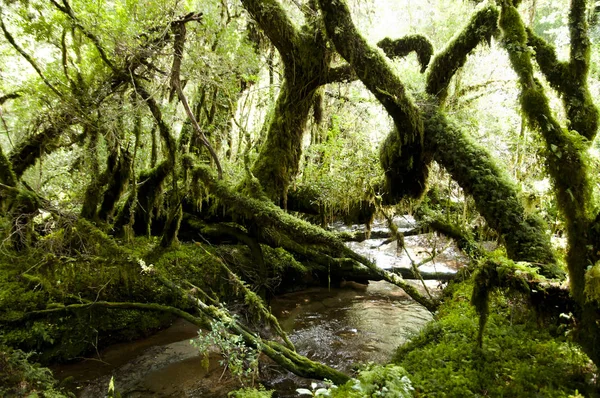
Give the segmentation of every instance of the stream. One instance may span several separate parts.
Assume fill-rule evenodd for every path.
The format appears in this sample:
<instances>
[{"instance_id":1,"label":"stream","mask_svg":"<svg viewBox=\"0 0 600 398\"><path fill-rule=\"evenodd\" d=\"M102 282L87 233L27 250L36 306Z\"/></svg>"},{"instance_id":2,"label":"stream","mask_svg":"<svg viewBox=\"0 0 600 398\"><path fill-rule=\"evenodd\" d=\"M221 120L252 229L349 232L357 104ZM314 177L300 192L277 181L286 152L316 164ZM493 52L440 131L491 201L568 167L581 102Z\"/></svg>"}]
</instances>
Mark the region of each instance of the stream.
<instances>
[{"instance_id":1,"label":"stream","mask_svg":"<svg viewBox=\"0 0 600 398\"><path fill-rule=\"evenodd\" d=\"M428 311L408 297L400 288L383 281L372 282L367 286L351 284L343 288L313 288L276 297L271 303L272 310L300 353L350 374L356 364L368 362L384 363L390 359L396 348L420 330L433 317ZM197 327L178 319L172 326L146 339L114 345L99 353L99 359L90 359L77 363L53 367L54 375L60 380L70 376L74 379L70 385L79 398L101 398L105 396L110 378L114 375L115 385L124 398L151 397L226 397L229 391L239 388L239 382L219 365L220 354L211 353L208 370L203 365L198 351L189 341L197 335ZM397 253L395 243L380 246L385 239L374 239L348 245L356 251L369 257L383 268L410 266L411 259L417 262L429 256L433 250L443 253L432 263L425 265L421 269L442 272L454 271L465 260L452 245L442 238L425 235L405 237L407 252ZM261 369L262 382L267 388L277 390L273 397L296 397L295 388L310 386L310 380L302 379L273 365L263 365ZM438 281L426 281L426 285L433 294L438 290ZM404 225L400 219L400 227L408 229L411 223ZM410 281L424 291L422 284ZM374 229L384 226L375 224ZM337 225L338 230L345 228Z\"/></svg>"}]
</instances>

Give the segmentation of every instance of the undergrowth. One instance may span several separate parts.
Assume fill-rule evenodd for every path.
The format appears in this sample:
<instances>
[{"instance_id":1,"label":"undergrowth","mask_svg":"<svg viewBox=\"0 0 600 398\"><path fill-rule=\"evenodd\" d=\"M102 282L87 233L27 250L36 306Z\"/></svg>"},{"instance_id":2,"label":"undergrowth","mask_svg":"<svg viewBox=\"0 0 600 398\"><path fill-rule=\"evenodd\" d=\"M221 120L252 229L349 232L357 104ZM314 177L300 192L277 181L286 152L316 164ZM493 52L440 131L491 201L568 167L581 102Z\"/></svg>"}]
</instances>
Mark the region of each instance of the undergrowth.
<instances>
[{"instance_id":1,"label":"undergrowth","mask_svg":"<svg viewBox=\"0 0 600 398\"><path fill-rule=\"evenodd\" d=\"M593 369L591 362L568 338L565 333L559 334L559 328L549 328L529 310L523 300L500 293L494 294L490 304L490 316L487 324L481 349L477 347L478 317L470 303L472 288L470 283L456 284L451 299L447 300L440 309L436 319L408 343L397 350L393 362L405 368L409 374L417 397L478 397L482 396L507 397L564 397L577 396L579 392L592 393L591 381Z\"/></svg>"}]
</instances>

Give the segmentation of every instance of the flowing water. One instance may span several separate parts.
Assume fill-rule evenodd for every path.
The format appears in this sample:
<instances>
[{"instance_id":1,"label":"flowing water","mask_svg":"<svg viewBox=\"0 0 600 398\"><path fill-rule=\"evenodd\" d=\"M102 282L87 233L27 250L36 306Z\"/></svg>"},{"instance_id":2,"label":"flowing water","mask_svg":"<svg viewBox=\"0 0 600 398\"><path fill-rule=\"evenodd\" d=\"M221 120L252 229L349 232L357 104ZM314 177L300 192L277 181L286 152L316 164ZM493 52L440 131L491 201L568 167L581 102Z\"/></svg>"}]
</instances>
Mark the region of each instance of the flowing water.
<instances>
[{"instance_id":1,"label":"flowing water","mask_svg":"<svg viewBox=\"0 0 600 398\"><path fill-rule=\"evenodd\" d=\"M400 289L386 282L371 282L368 286L354 285L344 288L315 288L279 296L271 304L273 312L289 335L299 353L348 373L359 363L369 362L384 363L390 359L395 349L423 327L432 317L428 311L413 301ZM114 376L116 386L124 397L225 397L228 391L238 388L238 381L227 374L219 364L219 354L211 354L208 370L202 363L202 359L189 340L197 335L197 327L179 319L174 325L150 338L131 343L120 344L103 351L98 359L55 368L57 378L73 377L75 381L72 385L79 397L91 398L104 397L110 376ZM417 261L430 255L433 250L445 253L429 266L433 270L446 272L456 268L457 263L464 261L456 252L456 248L447 245L445 241L424 236L406 237L408 252L397 253L394 244L380 245L384 240L368 240L359 244L351 243L353 249L368 256L384 268L410 265L410 259ZM295 388L310 386L310 381L299 378L274 366L263 366L262 373L266 378L262 383L277 391L274 397L296 397ZM437 281L427 281L428 288L433 291L437 288Z\"/></svg>"}]
</instances>

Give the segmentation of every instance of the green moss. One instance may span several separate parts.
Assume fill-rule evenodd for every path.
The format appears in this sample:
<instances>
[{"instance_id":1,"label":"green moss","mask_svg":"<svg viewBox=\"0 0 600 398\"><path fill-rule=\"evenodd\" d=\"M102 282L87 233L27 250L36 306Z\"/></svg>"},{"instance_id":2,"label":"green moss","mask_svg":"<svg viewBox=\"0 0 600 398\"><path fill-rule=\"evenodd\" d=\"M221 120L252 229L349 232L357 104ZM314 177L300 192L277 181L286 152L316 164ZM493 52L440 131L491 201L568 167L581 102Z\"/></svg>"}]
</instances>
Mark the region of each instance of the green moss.
<instances>
[{"instance_id":1,"label":"green moss","mask_svg":"<svg viewBox=\"0 0 600 398\"><path fill-rule=\"evenodd\" d=\"M394 358L394 362L405 368L410 375L416 396L446 397L508 396L521 397L530 396L567 397L575 391L590 392L587 382L591 376L588 366L589 359L569 342L550 333L554 328L539 323L527 304L514 295L508 296L498 292L490 303L489 317L483 347L478 349L475 341L478 331L478 316L469 304L472 286L469 282L453 285L453 294L439 309L437 319L405 345L399 348Z\"/></svg>"}]
</instances>

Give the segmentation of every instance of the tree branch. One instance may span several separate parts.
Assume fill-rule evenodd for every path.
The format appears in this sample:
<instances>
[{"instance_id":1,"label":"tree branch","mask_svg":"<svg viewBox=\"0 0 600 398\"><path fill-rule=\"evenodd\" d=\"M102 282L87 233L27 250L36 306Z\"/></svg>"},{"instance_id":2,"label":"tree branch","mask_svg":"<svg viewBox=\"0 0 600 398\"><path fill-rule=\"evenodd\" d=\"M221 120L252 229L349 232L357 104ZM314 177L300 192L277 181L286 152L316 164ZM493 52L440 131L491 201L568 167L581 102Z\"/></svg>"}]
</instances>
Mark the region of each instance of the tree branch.
<instances>
[{"instance_id":1,"label":"tree branch","mask_svg":"<svg viewBox=\"0 0 600 398\"><path fill-rule=\"evenodd\" d=\"M349 82L358 79L351 65L347 64L337 67L328 69L327 73L323 76L321 82L320 80L320 85L335 83Z\"/></svg>"},{"instance_id":2,"label":"tree branch","mask_svg":"<svg viewBox=\"0 0 600 398\"><path fill-rule=\"evenodd\" d=\"M242 4L256 21L279 52L285 64L289 64L293 62L293 52L297 51L297 44L299 41L299 32L287 15L285 11L277 0L242 0Z\"/></svg>"},{"instance_id":3,"label":"tree branch","mask_svg":"<svg viewBox=\"0 0 600 398\"><path fill-rule=\"evenodd\" d=\"M567 226L569 247L567 257L572 292L577 302L584 303L585 272L591 255L587 238L591 211L593 206L592 193L587 165L582 156L583 149L568 131L563 130L551 111L542 86L534 79L530 53L527 49L527 37L524 25L519 13L515 7L509 4L503 4L500 20L500 26L504 33L504 43L513 68L518 75L521 88L521 107L530 125L541 133L546 145L546 159L549 173L554 185L559 208L565 217Z\"/></svg>"},{"instance_id":4,"label":"tree branch","mask_svg":"<svg viewBox=\"0 0 600 398\"><path fill-rule=\"evenodd\" d=\"M396 130L389 135L382 148L380 157L383 167L386 172L387 183L386 187L394 198L398 199L406 195L418 197L424 192L427 158L423 145L423 123L418 109L408 95L402 82L393 71L381 52L371 47L356 29L346 2L342 0L319 0L322 10L328 35L335 45L336 49L353 68L359 78L381 103L394 121Z\"/></svg>"},{"instance_id":5,"label":"tree branch","mask_svg":"<svg viewBox=\"0 0 600 398\"><path fill-rule=\"evenodd\" d=\"M434 51L433 46L429 40L425 36L419 35L410 35L394 40L386 38L377 43L377 46L382 49L389 58L404 57L414 51L417 53L418 60L421 66L420 72L424 73L428 66Z\"/></svg>"},{"instance_id":6,"label":"tree branch","mask_svg":"<svg viewBox=\"0 0 600 398\"><path fill-rule=\"evenodd\" d=\"M205 134L202 131L190 107L181 87L180 76L180 69L186 37L186 31L185 22L180 22L172 26L175 32L174 49L174 54L171 78L171 84L172 90L176 91L178 96L193 127L201 143L206 147L214 161L218 171L219 178L222 179L223 171L217 154L213 148Z\"/></svg>"},{"instance_id":7,"label":"tree branch","mask_svg":"<svg viewBox=\"0 0 600 398\"><path fill-rule=\"evenodd\" d=\"M78 19L75 14L72 8L67 0L62 0L63 4L62 6L55 0L50 0L52 4L69 17L72 21L75 26L93 43L100 55L102 59L109 68L115 72L117 72L117 69L113 61L109 59L103 47L99 38L84 27Z\"/></svg>"},{"instance_id":8,"label":"tree branch","mask_svg":"<svg viewBox=\"0 0 600 398\"><path fill-rule=\"evenodd\" d=\"M430 66L427 81L426 92L437 97L442 103L447 96L448 87L451 79L458 70L465 64L467 57L479 44L485 40L489 43L493 34L497 31L497 23L499 12L497 8L490 5L476 12L468 23L457 36L455 36L447 46L435 56Z\"/></svg>"},{"instance_id":9,"label":"tree branch","mask_svg":"<svg viewBox=\"0 0 600 398\"><path fill-rule=\"evenodd\" d=\"M599 112L594 103L587 82L590 56L589 41L587 34L587 23L571 15L570 25L571 35L571 59L569 63L558 61L555 48L533 32L531 29L527 29L528 43L534 50L535 58L542 72L550 84L562 97L564 107L566 111L570 129L575 131L589 140L593 140L597 133L598 127ZM579 15L573 10L580 1L575 0L572 3L571 14ZM577 23L578 27L573 27L572 23Z\"/></svg>"}]
</instances>

